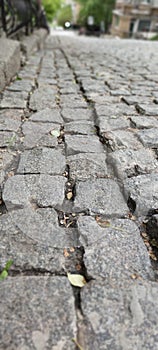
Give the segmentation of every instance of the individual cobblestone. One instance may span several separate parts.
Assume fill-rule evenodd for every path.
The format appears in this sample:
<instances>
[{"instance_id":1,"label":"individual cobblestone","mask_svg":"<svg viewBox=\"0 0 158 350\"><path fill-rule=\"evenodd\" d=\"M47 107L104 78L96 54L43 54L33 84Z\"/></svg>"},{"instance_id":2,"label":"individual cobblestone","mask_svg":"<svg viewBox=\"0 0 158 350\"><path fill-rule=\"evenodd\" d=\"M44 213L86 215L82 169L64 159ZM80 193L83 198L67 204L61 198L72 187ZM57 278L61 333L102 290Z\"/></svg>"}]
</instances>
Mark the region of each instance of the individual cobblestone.
<instances>
[{"instance_id":1,"label":"individual cobblestone","mask_svg":"<svg viewBox=\"0 0 158 350\"><path fill-rule=\"evenodd\" d=\"M76 319L74 307L74 299L71 287L65 277L54 277L50 278L46 277L29 277L19 277L15 279L11 278L2 282L0 288L1 300L8 295L8 290L10 296L8 299L7 303L1 303L1 311L3 315L3 319L0 320L1 325L0 348L9 348L11 343L12 349L18 349L22 348L29 349L43 349L50 348L54 350L61 348L68 348L74 350L75 346L71 339L76 336ZM62 307L58 310L59 303Z\"/></svg>"},{"instance_id":2,"label":"individual cobblestone","mask_svg":"<svg viewBox=\"0 0 158 350\"><path fill-rule=\"evenodd\" d=\"M66 134L67 133L73 134L90 135L94 135L96 134L96 130L93 123L89 121L75 121L77 122L72 122L66 123L64 129Z\"/></svg>"},{"instance_id":3,"label":"individual cobblestone","mask_svg":"<svg viewBox=\"0 0 158 350\"><path fill-rule=\"evenodd\" d=\"M124 182L126 194L128 198L129 196L135 204L137 206L136 207L134 212L139 216L148 214L149 210L154 209L156 209L158 205L158 178L157 174L152 173L154 174L141 175L128 179Z\"/></svg>"},{"instance_id":4,"label":"individual cobblestone","mask_svg":"<svg viewBox=\"0 0 158 350\"><path fill-rule=\"evenodd\" d=\"M19 165L17 171L18 174L27 174L25 173L32 174L40 174L61 175L64 173L66 165L65 158L61 151L61 150L52 149L46 148L35 148L32 150L24 151L21 155Z\"/></svg>"},{"instance_id":5,"label":"individual cobblestone","mask_svg":"<svg viewBox=\"0 0 158 350\"><path fill-rule=\"evenodd\" d=\"M37 90L35 90L33 94L31 96L29 106L31 110L36 111L41 111L42 109L49 108L55 108L56 106L56 99L57 91L56 87L52 88L52 86L50 87L41 87Z\"/></svg>"},{"instance_id":6,"label":"individual cobblestone","mask_svg":"<svg viewBox=\"0 0 158 350\"><path fill-rule=\"evenodd\" d=\"M158 146L158 128L156 128L156 125L155 127L148 130L142 130L138 132L138 136L140 140L143 144L146 147L153 148L157 148Z\"/></svg>"},{"instance_id":7,"label":"individual cobblestone","mask_svg":"<svg viewBox=\"0 0 158 350\"><path fill-rule=\"evenodd\" d=\"M45 108L47 109L43 109L43 110L32 114L29 119L31 121L37 122L50 123L54 123L61 124L63 123L63 119L61 118L60 111L59 109L53 109Z\"/></svg>"},{"instance_id":8,"label":"individual cobblestone","mask_svg":"<svg viewBox=\"0 0 158 350\"><path fill-rule=\"evenodd\" d=\"M103 153L104 150L102 145L100 144L98 139L96 136L82 135L65 135L65 139L66 151L68 156L73 154L80 153Z\"/></svg>"},{"instance_id":9,"label":"individual cobblestone","mask_svg":"<svg viewBox=\"0 0 158 350\"><path fill-rule=\"evenodd\" d=\"M64 191L66 179L61 176L53 176L44 174L42 175L16 175L9 178L6 183L4 187L3 195L3 199L8 209L9 210L19 208L23 208L28 205L32 201L38 205L42 207L49 207L47 206L59 207L62 205L64 198Z\"/></svg>"},{"instance_id":10,"label":"individual cobblestone","mask_svg":"<svg viewBox=\"0 0 158 350\"><path fill-rule=\"evenodd\" d=\"M126 149L128 150L119 150L114 152L110 154L108 160L111 165L112 163L112 165L116 172L118 177L122 179L128 177L130 177L153 172L157 172L158 168L158 162L153 151L151 150L145 149L143 148L139 150Z\"/></svg>"},{"instance_id":11,"label":"individual cobblestone","mask_svg":"<svg viewBox=\"0 0 158 350\"><path fill-rule=\"evenodd\" d=\"M94 180L89 180L85 182L80 182L76 187L76 196L74 204L76 209L84 210L89 209L90 213L97 214L102 214L110 216L120 216L122 217L128 214L128 209L120 190L118 184L114 180L110 179L98 179Z\"/></svg>"},{"instance_id":12,"label":"individual cobblestone","mask_svg":"<svg viewBox=\"0 0 158 350\"><path fill-rule=\"evenodd\" d=\"M50 147L56 147L58 143L57 141L57 137L50 133L54 130L56 130L60 135L60 125L53 123L48 122L42 123L41 122L37 123L30 121L25 121L22 127L22 131L24 136L23 141L23 143L24 147L28 148L32 148L38 146L47 146L46 142L50 142Z\"/></svg>"},{"instance_id":13,"label":"individual cobblestone","mask_svg":"<svg viewBox=\"0 0 158 350\"><path fill-rule=\"evenodd\" d=\"M70 109L72 108L63 108L61 111L62 116L66 123L67 122L68 122L80 120L91 120L92 118L92 111L88 109L82 108Z\"/></svg>"},{"instance_id":14,"label":"individual cobblestone","mask_svg":"<svg viewBox=\"0 0 158 350\"><path fill-rule=\"evenodd\" d=\"M158 343L156 326L157 322L157 306L156 297L158 288L157 283L153 283L143 282L139 280L128 285L123 284L120 287L120 280L116 286L107 281L92 281L81 291L81 301L83 306L84 321L81 327L84 335L84 340L82 337L82 342L84 349L89 350L93 348L102 350L110 348L115 350L122 349L132 350L133 348L140 349L156 349Z\"/></svg>"},{"instance_id":15,"label":"individual cobblestone","mask_svg":"<svg viewBox=\"0 0 158 350\"><path fill-rule=\"evenodd\" d=\"M101 277L111 281L117 281L132 278L133 273L144 278L152 277L153 274L148 254L145 246L142 240L138 229L135 223L129 220L116 219L112 220L103 219L99 217L94 218L88 217L80 217L78 221L78 226L80 235L79 239L81 243L85 248L84 260L88 274L94 278L98 278Z\"/></svg>"},{"instance_id":16,"label":"individual cobblestone","mask_svg":"<svg viewBox=\"0 0 158 350\"><path fill-rule=\"evenodd\" d=\"M89 153L83 154L85 153L81 153L67 157L66 161L70 168L70 177L77 180L85 180L89 178L104 177L108 176L108 172L106 162L106 155L104 154L95 153L91 154Z\"/></svg>"}]
</instances>

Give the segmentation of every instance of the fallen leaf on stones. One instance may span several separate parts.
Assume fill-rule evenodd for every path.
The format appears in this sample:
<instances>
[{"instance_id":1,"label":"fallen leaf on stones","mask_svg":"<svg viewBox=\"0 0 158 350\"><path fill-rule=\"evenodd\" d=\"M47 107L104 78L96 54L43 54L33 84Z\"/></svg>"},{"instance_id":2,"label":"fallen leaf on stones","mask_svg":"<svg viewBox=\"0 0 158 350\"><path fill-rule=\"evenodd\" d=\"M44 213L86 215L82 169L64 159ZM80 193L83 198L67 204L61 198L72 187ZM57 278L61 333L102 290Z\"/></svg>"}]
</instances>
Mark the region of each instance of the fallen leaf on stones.
<instances>
[{"instance_id":1,"label":"fallen leaf on stones","mask_svg":"<svg viewBox=\"0 0 158 350\"><path fill-rule=\"evenodd\" d=\"M72 192L68 192L66 195L66 196L68 200L72 199L73 195L73 193Z\"/></svg>"},{"instance_id":2,"label":"fallen leaf on stones","mask_svg":"<svg viewBox=\"0 0 158 350\"><path fill-rule=\"evenodd\" d=\"M61 136L60 135L60 131L58 130L53 130L50 132L52 136L57 137Z\"/></svg>"},{"instance_id":3,"label":"fallen leaf on stones","mask_svg":"<svg viewBox=\"0 0 158 350\"><path fill-rule=\"evenodd\" d=\"M70 282L73 286L76 286L81 288L82 287L86 284L86 281L83 275L77 274L75 274L67 273L68 278Z\"/></svg>"},{"instance_id":4,"label":"fallen leaf on stones","mask_svg":"<svg viewBox=\"0 0 158 350\"><path fill-rule=\"evenodd\" d=\"M99 225L100 226L106 228L106 227L110 227L110 222L107 220L103 220L99 217L97 215L96 220Z\"/></svg>"},{"instance_id":5,"label":"fallen leaf on stones","mask_svg":"<svg viewBox=\"0 0 158 350\"><path fill-rule=\"evenodd\" d=\"M79 350L83 350L83 349L75 338L72 339L72 340L78 348Z\"/></svg>"},{"instance_id":6,"label":"fallen leaf on stones","mask_svg":"<svg viewBox=\"0 0 158 350\"><path fill-rule=\"evenodd\" d=\"M137 279L141 277L139 275L135 273L136 274L132 274L131 277L131 278L135 280L136 279Z\"/></svg>"},{"instance_id":7,"label":"fallen leaf on stones","mask_svg":"<svg viewBox=\"0 0 158 350\"><path fill-rule=\"evenodd\" d=\"M1 280L5 279L8 275L8 272L5 270L3 270L0 275L0 280Z\"/></svg>"},{"instance_id":8,"label":"fallen leaf on stones","mask_svg":"<svg viewBox=\"0 0 158 350\"><path fill-rule=\"evenodd\" d=\"M70 247L70 252L74 252L75 250L75 248L74 247Z\"/></svg>"},{"instance_id":9,"label":"fallen leaf on stones","mask_svg":"<svg viewBox=\"0 0 158 350\"><path fill-rule=\"evenodd\" d=\"M64 257L69 257L70 255L65 247L64 252Z\"/></svg>"}]
</instances>

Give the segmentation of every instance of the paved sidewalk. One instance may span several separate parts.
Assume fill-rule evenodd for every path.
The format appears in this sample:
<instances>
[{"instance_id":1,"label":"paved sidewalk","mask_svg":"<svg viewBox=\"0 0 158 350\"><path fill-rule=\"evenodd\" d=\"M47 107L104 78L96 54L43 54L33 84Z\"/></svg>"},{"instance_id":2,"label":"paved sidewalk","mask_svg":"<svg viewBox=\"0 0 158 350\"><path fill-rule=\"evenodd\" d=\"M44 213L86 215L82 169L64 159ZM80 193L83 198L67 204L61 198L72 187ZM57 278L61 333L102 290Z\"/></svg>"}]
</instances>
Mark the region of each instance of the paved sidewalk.
<instances>
[{"instance_id":1,"label":"paved sidewalk","mask_svg":"<svg viewBox=\"0 0 158 350\"><path fill-rule=\"evenodd\" d=\"M18 78L5 89L0 99L0 131L1 187L2 191L0 225L1 229L0 252L1 272L9 260L13 260L8 277L0 282L0 349L19 350L158 350L158 344L158 291L157 274L158 244L158 82L157 68L158 56L158 43L136 41L58 36L47 37L44 49L31 56L27 64L18 74ZM72 286L67 276L68 273L83 275L87 283L81 288Z\"/></svg>"}]
</instances>

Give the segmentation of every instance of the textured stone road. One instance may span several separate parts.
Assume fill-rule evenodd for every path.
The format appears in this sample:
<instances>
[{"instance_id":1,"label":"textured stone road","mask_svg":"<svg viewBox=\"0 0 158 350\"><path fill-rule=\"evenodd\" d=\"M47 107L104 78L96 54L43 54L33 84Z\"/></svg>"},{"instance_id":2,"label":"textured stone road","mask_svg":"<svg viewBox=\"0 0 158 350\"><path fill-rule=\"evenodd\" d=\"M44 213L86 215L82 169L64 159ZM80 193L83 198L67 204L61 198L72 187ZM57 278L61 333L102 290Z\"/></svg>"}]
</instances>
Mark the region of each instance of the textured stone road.
<instances>
[{"instance_id":1,"label":"textured stone road","mask_svg":"<svg viewBox=\"0 0 158 350\"><path fill-rule=\"evenodd\" d=\"M158 78L157 72L158 52L158 44L149 42L87 38L81 37L51 36L46 40L45 49L33 55L13 83L4 90L0 102L0 133L1 187L2 196L0 210L0 266L2 271L8 260L14 260L8 277L0 282L0 349L15 350L147 350L158 350L158 303L157 299L158 291L157 266L158 252ZM83 288L72 287L67 277L67 272L83 275L87 282Z\"/></svg>"}]
</instances>

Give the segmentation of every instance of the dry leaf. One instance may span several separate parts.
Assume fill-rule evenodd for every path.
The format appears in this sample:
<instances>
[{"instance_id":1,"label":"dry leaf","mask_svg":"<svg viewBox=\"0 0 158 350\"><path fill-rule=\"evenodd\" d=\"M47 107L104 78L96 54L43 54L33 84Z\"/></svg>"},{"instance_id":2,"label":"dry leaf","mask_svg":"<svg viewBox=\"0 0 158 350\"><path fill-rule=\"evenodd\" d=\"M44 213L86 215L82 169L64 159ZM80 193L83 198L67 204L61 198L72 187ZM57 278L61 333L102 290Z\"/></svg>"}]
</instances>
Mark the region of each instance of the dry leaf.
<instances>
[{"instance_id":1,"label":"dry leaf","mask_svg":"<svg viewBox=\"0 0 158 350\"><path fill-rule=\"evenodd\" d=\"M69 257L70 255L65 247L64 251L64 255L65 257Z\"/></svg>"},{"instance_id":2,"label":"dry leaf","mask_svg":"<svg viewBox=\"0 0 158 350\"><path fill-rule=\"evenodd\" d=\"M72 199L73 195L73 193L72 192L68 192L66 196L68 200Z\"/></svg>"},{"instance_id":3,"label":"dry leaf","mask_svg":"<svg viewBox=\"0 0 158 350\"><path fill-rule=\"evenodd\" d=\"M70 282L73 286L76 286L81 288L82 287L86 284L86 281L83 275L77 274L75 274L67 273L68 278Z\"/></svg>"},{"instance_id":4,"label":"dry leaf","mask_svg":"<svg viewBox=\"0 0 158 350\"><path fill-rule=\"evenodd\" d=\"M60 131L58 130L53 130L50 132L52 136L57 137L61 136L60 135Z\"/></svg>"}]
</instances>

